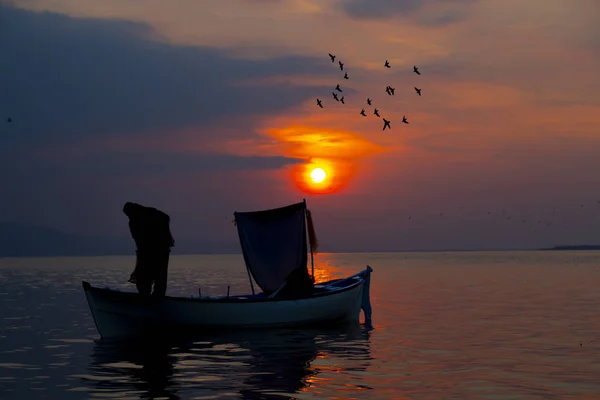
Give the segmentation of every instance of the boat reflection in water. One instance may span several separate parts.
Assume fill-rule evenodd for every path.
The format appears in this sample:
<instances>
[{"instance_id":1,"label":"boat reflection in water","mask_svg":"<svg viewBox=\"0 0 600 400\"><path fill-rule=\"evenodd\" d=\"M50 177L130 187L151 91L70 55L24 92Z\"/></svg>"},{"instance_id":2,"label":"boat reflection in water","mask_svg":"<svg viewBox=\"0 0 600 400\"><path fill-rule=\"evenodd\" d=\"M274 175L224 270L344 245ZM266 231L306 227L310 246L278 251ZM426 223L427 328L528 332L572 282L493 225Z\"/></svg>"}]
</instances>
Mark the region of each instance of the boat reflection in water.
<instances>
[{"instance_id":1,"label":"boat reflection in water","mask_svg":"<svg viewBox=\"0 0 600 400\"><path fill-rule=\"evenodd\" d=\"M295 393L307 391L324 395L328 390L334 393L337 389L321 387L341 378L340 372L345 372L343 386L350 390L363 390L368 388L360 383L360 375L352 376L352 371L365 371L370 363L370 331L362 326L355 325L331 330L278 330L229 333L188 341L158 341L154 343L137 341L118 342L101 339L95 343L88 377L84 382L93 396L146 399L151 398L175 399L186 398L242 398L246 399L291 398ZM337 382L334 386L338 387L342 384Z\"/></svg>"},{"instance_id":2,"label":"boat reflection in water","mask_svg":"<svg viewBox=\"0 0 600 400\"><path fill-rule=\"evenodd\" d=\"M174 367L177 361L177 350L182 351L182 348L175 348L172 343L165 342L153 343L138 341L116 341L101 339L96 341L92 352L88 378L83 380L84 385L90 388L90 394L101 397L152 398L180 399L175 388L174 375Z\"/></svg>"}]
</instances>

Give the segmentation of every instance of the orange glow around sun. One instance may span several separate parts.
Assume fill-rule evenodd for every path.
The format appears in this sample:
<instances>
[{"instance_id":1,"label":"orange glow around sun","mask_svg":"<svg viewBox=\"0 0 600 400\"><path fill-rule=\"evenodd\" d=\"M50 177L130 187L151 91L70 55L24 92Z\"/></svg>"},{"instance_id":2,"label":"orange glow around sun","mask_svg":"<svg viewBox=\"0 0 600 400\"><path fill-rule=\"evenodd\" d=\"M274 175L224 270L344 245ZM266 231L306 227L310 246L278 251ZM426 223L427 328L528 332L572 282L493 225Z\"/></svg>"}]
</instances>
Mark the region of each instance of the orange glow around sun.
<instances>
[{"instance_id":1,"label":"orange glow around sun","mask_svg":"<svg viewBox=\"0 0 600 400\"><path fill-rule=\"evenodd\" d=\"M381 151L382 147L371 142L355 133L344 130L303 125L287 124L285 128L274 128L266 129L267 133L282 143L284 147L285 156L307 159L306 163L293 165L289 170L293 181L298 189L311 194L327 194L337 192L348 185L359 166L359 159Z\"/></svg>"},{"instance_id":2,"label":"orange glow around sun","mask_svg":"<svg viewBox=\"0 0 600 400\"><path fill-rule=\"evenodd\" d=\"M313 194L320 194L331 193L339 189L346 180L343 175L347 175L348 170L347 166L343 166L338 162L332 160L320 159L314 159L304 164L294 166L291 171L297 187L305 192Z\"/></svg>"}]
</instances>

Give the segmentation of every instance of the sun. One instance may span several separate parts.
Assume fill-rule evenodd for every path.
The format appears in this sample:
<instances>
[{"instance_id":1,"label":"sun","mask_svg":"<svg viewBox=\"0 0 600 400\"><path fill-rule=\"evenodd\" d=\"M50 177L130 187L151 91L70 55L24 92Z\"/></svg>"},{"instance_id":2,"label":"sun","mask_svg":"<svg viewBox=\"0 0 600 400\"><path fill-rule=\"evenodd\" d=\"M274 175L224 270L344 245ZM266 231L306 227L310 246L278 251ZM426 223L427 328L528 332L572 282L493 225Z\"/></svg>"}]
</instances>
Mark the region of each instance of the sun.
<instances>
[{"instance_id":1,"label":"sun","mask_svg":"<svg viewBox=\"0 0 600 400\"><path fill-rule=\"evenodd\" d=\"M313 182L317 183L321 183L326 178L326 174L324 170L321 168L316 168L311 171L310 176Z\"/></svg>"}]
</instances>

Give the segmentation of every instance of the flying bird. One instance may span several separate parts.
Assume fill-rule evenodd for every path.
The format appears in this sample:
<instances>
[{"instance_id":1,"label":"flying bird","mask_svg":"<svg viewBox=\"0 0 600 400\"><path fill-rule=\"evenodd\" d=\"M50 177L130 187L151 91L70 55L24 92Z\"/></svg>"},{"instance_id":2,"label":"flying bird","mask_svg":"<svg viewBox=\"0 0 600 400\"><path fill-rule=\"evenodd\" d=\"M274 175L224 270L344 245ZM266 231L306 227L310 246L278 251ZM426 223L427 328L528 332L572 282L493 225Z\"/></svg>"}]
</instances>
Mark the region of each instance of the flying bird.
<instances>
[{"instance_id":1,"label":"flying bird","mask_svg":"<svg viewBox=\"0 0 600 400\"><path fill-rule=\"evenodd\" d=\"M383 130L387 129L386 128L386 127L390 129L391 129L390 121L386 120L388 119L383 118L384 123Z\"/></svg>"},{"instance_id":2,"label":"flying bird","mask_svg":"<svg viewBox=\"0 0 600 400\"><path fill-rule=\"evenodd\" d=\"M417 67L415 66L413 66L413 72L417 74L417 75L421 75L421 73L419 72Z\"/></svg>"},{"instance_id":3,"label":"flying bird","mask_svg":"<svg viewBox=\"0 0 600 400\"><path fill-rule=\"evenodd\" d=\"M386 91L387 94L391 96L390 86L387 86L385 91Z\"/></svg>"},{"instance_id":4,"label":"flying bird","mask_svg":"<svg viewBox=\"0 0 600 400\"><path fill-rule=\"evenodd\" d=\"M323 106L321 101L318 97L317 100L317 105L321 108L323 108Z\"/></svg>"},{"instance_id":5,"label":"flying bird","mask_svg":"<svg viewBox=\"0 0 600 400\"><path fill-rule=\"evenodd\" d=\"M374 115L376 115L377 117L381 117L380 116L379 112L377 108L375 108L374 111Z\"/></svg>"},{"instance_id":6,"label":"flying bird","mask_svg":"<svg viewBox=\"0 0 600 400\"><path fill-rule=\"evenodd\" d=\"M421 89L420 89L416 87L414 87L415 90L420 97L421 95Z\"/></svg>"},{"instance_id":7,"label":"flying bird","mask_svg":"<svg viewBox=\"0 0 600 400\"><path fill-rule=\"evenodd\" d=\"M344 71L343 70L344 63L343 63L340 61L338 61L340 69L340 70Z\"/></svg>"},{"instance_id":8,"label":"flying bird","mask_svg":"<svg viewBox=\"0 0 600 400\"><path fill-rule=\"evenodd\" d=\"M392 88L390 85L389 89L391 93L391 95L394 95L395 93L395 88Z\"/></svg>"},{"instance_id":9,"label":"flying bird","mask_svg":"<svg viewBox=\"0 0 600 400\"><path fill-rule=\"evenodd\" d=\"M391 67L389 63L388 60L386 60L384 66L384 67L388 68L392 68Z\"/></svg>"},{"instance_id":10,"label":"flying bird","mask_svg":"<svg viewBox=\"0 0 600 400\"><path fill-rule=\"evenodd\" d=\"M13 120L9 117L7 120L7 123L11 123L12 121Z\"/></svg>"},{"instance_id":11,"label":"flying bird","mask_svg":"<svg viewBox=\"0 0 600 400\"><path fill-rule=\"evenodd\" d=\"M334 63L336 56L331 54L332 53L328 53L330 58L331 58L332 63Z\"/></svg>"},{"instance_id":12,"label":"flying bird","mask_svg":"<svg viewBox=\"0 0 600 400\"><path fill-rule=\"evenodd\" d=\"M344 76L344 79L349 79L347 72L346 72Z\"/></svg>"},{"instance_id":13,"label":"flying bird","mask_svg":"<svg viewBox=\"0 0 600 400\"><path fill-rule=\"evenodd\" d=\"M337 84L335 90L340 91L338 92L342 92L342 89L341 89L339 84Z\"/></svg>"},{"instance_id":14,"label":"flying bird","mask_svg":"<svg viewBox=\"0 0 600 400\"><path fill-rule=\"evenodd\" d=\"M403 116L402 122L406 124L408 124L409 123L406 118L407 117Z\"/></svg>"},{"instance_id":15,"label":"flying bird","mask_svg":"<svg viewBox=\"0 0 600 400\"><path fill-rule=\"evenodd\" d=\"M371 99L369 98L367 98L367 102L369 106L370 105L373 103L371 103ZM600 204L600 201L599 202Z\"/></svg>"},{"instance_id":16,"label":"flying bird","mask_svg":"<svg viewBox=\"0 0 600 400\"><path fill-rule=\"evenodd\" d=\"M336 93L334 92L332 92L333 97L336 101L340 101L339 100Z\"/></svg>"},{"instance_id":17,"label":"flying bird","mask_svg":"<svg viewBox=\"0 0 600 400\"><path fill-rule=\"evenodd\" d=\"M344 96L343 95L340 99L341 103L344 104L345 104L344 100Z\"/></svg>"},{"instance_id":18,"label":"flying bird","mask_svg":"<svg viewBox=\"0 0 600 400\"><path fill-rule=\"evenodd\" d=\"M365 111L363 108L362 111L361 110L360 114L366 117Z\"/></svg>"}]
</instances>

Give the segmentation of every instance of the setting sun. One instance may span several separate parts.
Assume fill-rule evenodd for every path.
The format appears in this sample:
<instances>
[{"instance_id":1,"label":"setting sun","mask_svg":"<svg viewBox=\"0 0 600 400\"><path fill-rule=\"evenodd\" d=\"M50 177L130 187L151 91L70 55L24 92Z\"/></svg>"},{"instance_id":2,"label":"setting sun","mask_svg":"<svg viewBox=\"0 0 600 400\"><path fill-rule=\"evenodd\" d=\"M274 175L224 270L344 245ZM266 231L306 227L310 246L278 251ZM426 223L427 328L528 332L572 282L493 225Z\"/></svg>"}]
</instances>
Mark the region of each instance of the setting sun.
<instances>
[{"instance_id":1,"label":"setting sun","mask_svg":"<svg viewBox=\"0 0 600 400\"><path fill-rule=\"evenodd\" d=\"M276 139L280 146L277 150L286 156L306 160L306 163L297 163L290 166L288 170L293 182L298 189L305 193L315 194L330 194L339 192L349 185L363 159L383 151L385 147L371 142L352 130L333 128L328 126L339 122L340 118L328 120L325 113L318 117L306 116L303 124L297 124L298 115L292 119L286 116L279 117L266 121L262 130L266 135Z\"/></svg>"},{"instance_id":2,"label":"setting sun","mask_svg":"<svg viewBox=\"0 0 600 400\"><path fill-rule=\"evenodd\" d=\"M310 176L313 182L317 183L321 183L326 177L326 175L325 171L321 168L314 168L310 174Z\"/></svg>"}]
</instances>

